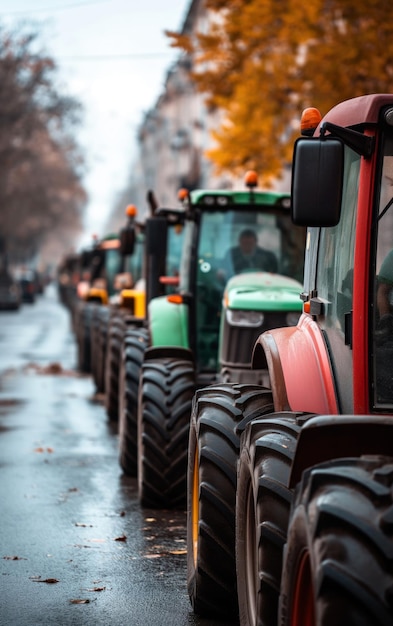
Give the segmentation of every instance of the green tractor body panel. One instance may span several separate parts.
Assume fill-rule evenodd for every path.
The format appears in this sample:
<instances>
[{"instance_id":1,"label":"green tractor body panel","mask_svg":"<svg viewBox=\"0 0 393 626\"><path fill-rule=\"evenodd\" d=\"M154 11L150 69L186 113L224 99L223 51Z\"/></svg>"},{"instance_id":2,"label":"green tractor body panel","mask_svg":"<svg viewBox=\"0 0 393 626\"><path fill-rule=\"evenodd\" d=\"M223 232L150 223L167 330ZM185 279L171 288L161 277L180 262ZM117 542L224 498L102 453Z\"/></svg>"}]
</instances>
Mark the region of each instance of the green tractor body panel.
<instances>
[{"instance_id":1,"label":"green tractor body panel","mask_svg":"<svg viewBox=\"0 0 393 626\"><path fill-rule=\"evenodd\" d=\"M220 323L219 346L219 362L221 374L225 380L234 378L240 381L249 381L253 379L260 384L268 384L264 378L262 372L249 373L251 367L252 347L261 333L276 327L296 325L302 312L302 302L300 298L302 287L300 282L288 276L267 272L245 272L229 279L225 289Z\"/></svg>"},{"instance_id":2,"label":"green tractor body panel","mask_svg":"<svg viewBox=\"0 0 393 626\"><path fill-rule=\"evenodd\" d=\"M226 286L224 299L226 308L231 309L261 311L302 311L302 303L299 296L303 286L297 281L288 277L265 272L249 272L232 277L228 282Z\"/></svg>"},{"instance_id":3,"label":"green tractor body panel","mask_svg":"<svg viewBox=\"0 0 393 626\"><path fill-rule=\"evenodd\" d=\"M188 335L188 309L187 305L174 303L168 301L166 296L151 299L148 306L149 324L151 339L151 347L165 346L172 347L180 347L189 348Z\"/></svg>"}]
</instances>

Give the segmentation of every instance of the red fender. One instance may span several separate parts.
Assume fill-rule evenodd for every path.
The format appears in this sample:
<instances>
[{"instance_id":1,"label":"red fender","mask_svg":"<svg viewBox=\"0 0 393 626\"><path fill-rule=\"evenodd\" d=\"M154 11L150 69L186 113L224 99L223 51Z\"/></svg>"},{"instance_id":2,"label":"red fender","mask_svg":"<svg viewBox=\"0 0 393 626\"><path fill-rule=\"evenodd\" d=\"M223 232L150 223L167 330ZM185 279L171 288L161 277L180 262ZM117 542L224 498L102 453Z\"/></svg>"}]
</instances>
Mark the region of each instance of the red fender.
<instances>
[{"instance_id":1,"label":"red fender","mask_svg":"<svg viewBox=\"0 0 393 626\"><path fill-rule=\"evenodd\" d=\"M267 366L269 373L275 408L276 411L288 410L321 414L339 414L330 361L324 340L321 331L310 315L302 314L297 327L286 327L264 332L258 339L253 352L253 368L260 369Z\"/></svg>"}]
</instances>

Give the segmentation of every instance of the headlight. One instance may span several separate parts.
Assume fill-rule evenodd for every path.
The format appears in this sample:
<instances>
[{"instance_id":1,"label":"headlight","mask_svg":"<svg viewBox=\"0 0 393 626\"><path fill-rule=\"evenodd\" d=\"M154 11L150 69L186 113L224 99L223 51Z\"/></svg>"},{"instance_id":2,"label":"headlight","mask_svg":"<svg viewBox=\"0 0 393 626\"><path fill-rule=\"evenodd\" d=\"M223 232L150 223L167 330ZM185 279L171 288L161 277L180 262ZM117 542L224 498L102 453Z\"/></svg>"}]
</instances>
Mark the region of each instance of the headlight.
<instances>
[{"instance_id":1,"label":"headlight","mask_svg":"<svg viewBox=\"0 0 393 626\"><path fill-rule=\"evenodd\" d=\"M229 310L229 308L226 312L226 318L228 323L233 326L258 327L262 325L264 319L264 315L260 312L240 310Z\"/></svg>"},{"instance_id":2,"label":"headlight","mask_svg":"<svg viewBox=\"0 0 393 626\"><path fill-rule=\"evenodd\" d=\"M288 326L296 326L299 320L300 316L300 312L291 312L286 314L286 322Z\"/></svg>"}]
</instances>

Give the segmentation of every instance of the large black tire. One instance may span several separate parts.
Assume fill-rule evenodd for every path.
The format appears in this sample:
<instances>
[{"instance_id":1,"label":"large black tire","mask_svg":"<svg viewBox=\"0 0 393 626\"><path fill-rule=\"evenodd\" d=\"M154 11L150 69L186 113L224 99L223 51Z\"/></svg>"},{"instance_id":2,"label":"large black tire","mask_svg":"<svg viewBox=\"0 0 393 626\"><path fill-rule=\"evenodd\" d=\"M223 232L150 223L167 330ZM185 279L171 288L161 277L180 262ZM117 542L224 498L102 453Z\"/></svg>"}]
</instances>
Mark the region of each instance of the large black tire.
<instances>
[{"instance_id":1,"label":"large black tire","mask_svg":"<svg viewBox=\"0 0 393 626\"><path fill-rule=\"evenodd\" d=\"M138 484L139 498L142 506L154 508L176 508L184 506L186 500L188 440L192 398L195 390L195 373L193 363L187 360L178 360L173 357L146 361L142 367L138 407Z\"/></svg>"},{"instance_id":2,"label":"large black tire","mask_svg":"<svg viewBox=\"0 0 393 626\"><path fill-rule=\"evenodd\" d=\"M104 371L108 322L109 318L109 308L107 305L95 304L92 310L91 337L91 367L92 377L95 384L97 393L103 393L105 388L104 379L103 375Z\"/></svg>"},{"instance_id":3,"label":"large black tire","mask_svg":"<svg viewBox=\"0 0 393 626\"><path fill-rule=\"evenodd\" d=\"M99 321L98 316L98 312L100 305L94 304L92 308L92 313L90 331L90 346L91 344L90 357L91 362L90 365L90 369L92 376L93 381L96 385L97 358L98 342L98 327Z\"/></svg>"},{"instance_id":4,"label":"large black tire","mask_svg":"<svg viewBox=\"0 0 393 626\"><path fill-rule=\"evenodd\" d=\"M138 450L137 428L138 422L138 400L140 375L145 351L149 344L149 334L146 328L136 328L126 332L123 348L121 361L119 383L119 460L121 468L126 475L137 476Z\"/></svg>"},{"instance_id":5,"label":"large black tire","mask_svg":"<svg viewBox=\"0 0 393 626\"><path fill-rule=\"evenodd\" d=\"M91 329L92 305L88 303L80 303L80 304L77 316L77 325L76 330L77 338L78 360L78 368L81 373L91 373Z\"/></svg>"},{"instance_id":6,"label":"large black tire","mask_svg":"<svg viewBox=\"0 0 393 626\"><path fill-rule=\"evenodd\" d=\"M393 551L392 528L393 494L393 458L373 457L343 459L322 464L306 472L297 492L288 530L288 539L284 554L282 588L280 599L280 626L391 626L393 622L393 571L392 567Z\"/></svg>"},{"instance_id":7,"label":"large black tire","mask_svg":"<svg viewBox=\"0 0 393 626\"><path fill-rule=\"evenodd\" d=\"M194 400L191 420L189 444L187 520L187 548L188 592L194 611L201 615L237 620L238 614L235 562L235 512L237 473L241 432L249 421L265 413L272 413L273 407L271 390L255 385L222 383L198 391Z\"/></svg>"},{"instance_id":8,"label":"large black tire","mask_svg":"<svg viewBox=\"0 0 393 626\"><path fill-rule=\"evenodd\" d=\"M293 492L288 486L291 467L301 426L307 417L296 413L284 412L272 414L260 420L255 420L247 426L242 437L238 475L236 511L236 566L240 625L245 626L277 626L278 607L282 559Z\"/></svg>"},{"instance_id":9,"label":"large black tire","mask_svg":"<svg viewBox=\"0 0 393 626\"><path fill-rule=\"evenodd\" d=\"M76 339L78 333L77 333L80 311L80 304L81 302L79 298L75 293L70 310L71 316L71 329Z\"/></svg>"},{"instance_id":10,"label":"large black tire","mask_svg":"<svg viewBox=\"0 0 393 626\"><path fill-rule=\"evenodd\" d=\"M105 406L108 418L112 421L117 422L119 418L119 382L121 357L126 328L126 323L124 318L119 311L115 311L112 315L109 321L105 374Z\"/></svg>"},{"instance_id":11,"label":"large black tire","mask_svg":"<svg viewBox=\"0 0 393 626\"><path fill-rule=\"evenodd\" d=\"M105 393L105 376L106 358L108 343L108 334L109 326L110 308L108 307L103 307L100 313L99 334L99 348L97 368L97 390L101 393Z\"/></svg>"}]
</instances>

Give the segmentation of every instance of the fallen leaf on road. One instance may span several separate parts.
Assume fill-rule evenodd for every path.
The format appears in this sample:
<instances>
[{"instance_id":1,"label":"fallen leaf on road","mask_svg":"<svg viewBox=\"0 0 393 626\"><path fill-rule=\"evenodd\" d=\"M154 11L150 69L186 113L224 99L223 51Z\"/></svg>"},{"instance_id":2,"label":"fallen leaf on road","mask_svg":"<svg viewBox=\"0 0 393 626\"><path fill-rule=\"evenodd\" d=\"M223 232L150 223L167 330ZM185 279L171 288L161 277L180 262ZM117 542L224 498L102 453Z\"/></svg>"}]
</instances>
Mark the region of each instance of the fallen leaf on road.
<instances>
[{"instance_id":1,"label":"fallen leaf on road","mask_svg":"<svg viewBox=\"0 0 393 626\"><path fill-rule=\"evenodd\" d=\"M63 369L60 363L50 363L49 365L43 368L41 368L41 373L56 374L58 374L63 373Z\"/></svg>"},{"instance_id":2,"label":"fallen leaf on road","mask_svg":"<svg viewBox=\"0 0 393 626\"><path fill-rule=\"evenodd\" d=\"M50 447L44 447L40 446L36 448L35 447L34 452L38 453L42 453L46 452L49 453L53 453L54 451L54 449Z\"/></svg>"},{"instance_id":3,"label":"fallen leaf on road","mask_svg":"<svg viewBox=\"0 0 393 626\"><path fill-rule=\"evenodd\" d=\"M54 578L48 578L46 579L33 579L33 582L38 582L50 584L54 584L59 582L59 580Z\"/></svg>"},{"instance_id":4,"label":"fallen leaf on road","mask_svg":"<svg viewBox=\"0 0 393 626\"><path fill-rule=\"evenodd\" d=\"M2 558L6 560L28 560L24 557L14 556L3 556Z\"/></svg>"},{"instance_id":5,"label":"fallen leaf on road","mask_svg":"<svg viewBox=\"0 0 393 626\"><path fill-rule=\"evenodd\" d=\"M30 362L23 367L23 371L30 373L34 373L41 375L60 375L74 377L80 377L78 373L73 370L65 370L60 363L56 362L49 363L48 365L44 366L38 365L40 364Z\"/></svg>"},{"instance_id":6,"label":"fallen leaf on road","mask_svg":"<svg viewBox=\"0 0 393 626\"><path fill-rule=\"evenodd\" d=\"M0 407L8 407L15 406L21 403L22 401L17 399L9 398L4 398L0 400Z\"/></svg>"},{"instance_id":7,"label":"fallen leaf on road","mask_svg":"<svg viewBox=\"0 0 393 626\"><path fill-rule=\"evenodd\" d=\"M160 554L147 554L143 555L145 557L143 558L151 559L160 558L164 555Z\"/></svg>"},{"instance_id":8,"label":"fallen leaf on road","mask_svg":"<svg viewBox=\"0 0 393 626\"><path fill-rule=\"evenodd\" d=\"M105 400L105 394L99 393L96 394L90 398L90 402L93 404L104 404Z\"/></svg>"},{"instance_id":9,"label":"fallen leaf on road","mask_svg":"<svg viewBox=\"0 0 393 626\"><path fill-rule=\"evenodd\" d=\"M90 603L90 600L88 599L71 599L70 602L72 604L86 604Z\"/></svg>"}]
</instances>

